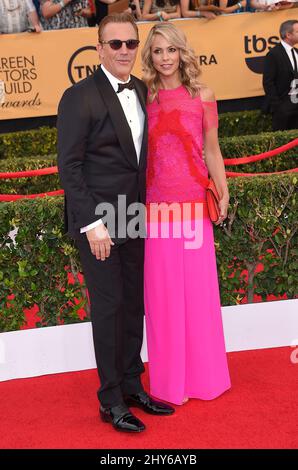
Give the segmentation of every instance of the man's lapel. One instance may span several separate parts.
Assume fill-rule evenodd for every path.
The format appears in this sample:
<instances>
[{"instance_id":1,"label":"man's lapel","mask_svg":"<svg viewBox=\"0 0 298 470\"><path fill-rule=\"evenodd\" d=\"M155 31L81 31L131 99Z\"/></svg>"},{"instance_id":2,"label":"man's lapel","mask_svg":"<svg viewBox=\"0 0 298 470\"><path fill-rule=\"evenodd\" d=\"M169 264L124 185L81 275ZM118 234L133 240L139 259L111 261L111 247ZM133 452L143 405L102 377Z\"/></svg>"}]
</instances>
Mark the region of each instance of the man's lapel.
<instances>
[{"instance_id":1,"label":"man's lapel","mask_svg":"<svg viewBox=\"0 0 298 470\"><path fill-rule=\"evenodd\" d=\"M291 61L290 60L286 50L285 49L281 43L280 45L280 51L282 59L285 65L292 74L294 77L294 72Z\"/></svg>"},{"instance_id":2,"label":"man's lapel","mask_svg":"<svg viewBox=\"0 0 298 470\"><path fill-rule=\"evenodd\" d=\"M294 78L297 79L298 79L298 71L295 73L294 71ZM298 57L298 48L296 47L293 48L295 49L297 55ZM298 67L298 61L296 56L297 64Z\"/></svg>"},{"instance_id":3,"label":"man's lapel","mask_svg":"<svg viewBox=\"0 0 298 470\"><path fill-rule=\"evenodd\" d=\"M132 75L132 79L134 83L136 92L143 111L145 116L144 125L142 144L141 148L139 166L141 168L145 168L146 166L147 147L148 143L148 122L146 104L146 97L142 88L138 80L133 76Z\"/></svg>"},{"instance_id":4,"label":"man's lapel","mask_svg":"<svg viewBox=\"0 0 298 470\"><path fill-rule=\"evenodd\" d=\"M114 90L104 72L99 68L93 75L97 89L101 96L101 97L105 104L112 121L121 147L126 157L133 167L138 168L138 162L131 131L118 98Z\"/></svg>"}]
</instances>

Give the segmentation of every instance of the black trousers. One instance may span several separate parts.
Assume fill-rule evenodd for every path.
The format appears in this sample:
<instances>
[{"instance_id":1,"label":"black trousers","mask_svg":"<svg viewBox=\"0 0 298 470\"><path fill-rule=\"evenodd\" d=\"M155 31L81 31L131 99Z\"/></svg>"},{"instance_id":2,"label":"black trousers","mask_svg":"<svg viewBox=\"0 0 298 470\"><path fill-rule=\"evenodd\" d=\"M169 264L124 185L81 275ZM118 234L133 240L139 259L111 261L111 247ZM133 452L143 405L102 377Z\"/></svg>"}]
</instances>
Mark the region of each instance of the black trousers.
<instances>
[{"instance_id":1,"label":"black trousers","mask_svg":"<svg viewBox=\"0 0 298 470\"><path fill-rule=\"evenodd\" d=\"M87 239L84 235L81 240L76 240L76 244L79 250L84 276L89 293L91 308L91 316L95 353L100 383L98 394L99 400L104 407L109 407L117 405L123 402L123 395L137 393L143 389L139 375L145 370L140 355L143 337L143 326L144 312L143 289L144 238L129 239L122 244L112 246L110 257L103 261L99 260L92 254Z\"/></svg>"},{"instance_id":2,"label":"black trousers","mask_svg":"<svg viewBox=\"0 0 298 470\"><path fill-rule=\"evenodd\" d=\"M282 101L279 107L273 112L272 119L272 130L274 131L281 130L298 129L298 103L292 103L287 95Z\"/></svg>"}]
</instances>

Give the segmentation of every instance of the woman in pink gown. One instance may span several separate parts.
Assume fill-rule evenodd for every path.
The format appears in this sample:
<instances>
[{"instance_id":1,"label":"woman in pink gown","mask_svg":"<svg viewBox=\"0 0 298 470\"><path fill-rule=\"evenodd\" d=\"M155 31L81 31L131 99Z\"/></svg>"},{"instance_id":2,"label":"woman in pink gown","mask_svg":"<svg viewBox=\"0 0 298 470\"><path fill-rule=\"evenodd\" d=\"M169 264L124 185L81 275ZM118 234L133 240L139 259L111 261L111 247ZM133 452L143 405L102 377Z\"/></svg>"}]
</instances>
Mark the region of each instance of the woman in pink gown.
<instances>
[{"instance_id":1,"label":"woman in pink gown","mask_svg":"<svg viewBox=\"0 0 298 470\"><path fill-rule=\"evenodd\" d=\"M209 400L215 398L231 387L224 341L212 222L209 217L206 202L206 191L203 182L210 173L220 194L220 223L226 218L229 198L224 166L217 135L218 119L216 102L210 89L201 85L198 78L200 73L194 53L187 44L184 34L172 24L163 23L154 26L150 32L142 53L144 78L149 90L148 99L149 139L147 187L147 237L145 245L145 311L149 364L150 388L152 395L175 404L185 403L190 398Z\"/></svg>"}]
</instances>

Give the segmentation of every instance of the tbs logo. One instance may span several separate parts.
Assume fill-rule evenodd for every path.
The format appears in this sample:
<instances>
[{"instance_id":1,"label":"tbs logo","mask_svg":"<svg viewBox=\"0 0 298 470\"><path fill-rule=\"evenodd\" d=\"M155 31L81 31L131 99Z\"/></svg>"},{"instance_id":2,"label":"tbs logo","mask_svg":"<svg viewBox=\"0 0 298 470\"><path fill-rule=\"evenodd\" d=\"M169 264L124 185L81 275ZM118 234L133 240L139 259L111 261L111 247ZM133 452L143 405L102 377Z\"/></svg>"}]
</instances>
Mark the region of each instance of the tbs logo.
<instances>
[{"instance_id":1,"label":"tbs logo","mask_svg":"<svg viewBox=\"0 0 298 470\"><path fill-rule=\"evenodd\" d=\"M279 37L275 36L271 36L268 38L258 37L255 35L251 36L244 36L244 49L246 55L245 62L250 71L254 73L261 74L263 73L263 64L265 56L269 50L280 42ZM249 57L254 54L260 54L264 53L265 54L254 57Z\"/></svg>"}]
</instances>

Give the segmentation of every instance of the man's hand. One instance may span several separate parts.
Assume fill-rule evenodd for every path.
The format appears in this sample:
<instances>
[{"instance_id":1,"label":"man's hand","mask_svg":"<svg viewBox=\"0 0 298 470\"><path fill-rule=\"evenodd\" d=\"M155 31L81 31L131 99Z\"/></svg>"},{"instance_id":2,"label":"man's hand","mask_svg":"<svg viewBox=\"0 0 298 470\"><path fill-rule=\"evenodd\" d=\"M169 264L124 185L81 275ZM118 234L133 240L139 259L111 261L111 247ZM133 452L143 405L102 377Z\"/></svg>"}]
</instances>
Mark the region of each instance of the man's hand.
<instances>
[{"instance_id":1,"label":"man's hand","mask_svg":"<svg viewBox=\"0 0 298 470\"><path fill-rule=\"evenodd\" d=\"M104 261L110 254L111 246L114 245L110 237L107 229L104 224L101 224L96 227L86 232L86 234L90 247L92 253L96 258L96 259Z\"/></svg>"}]
</instances>

